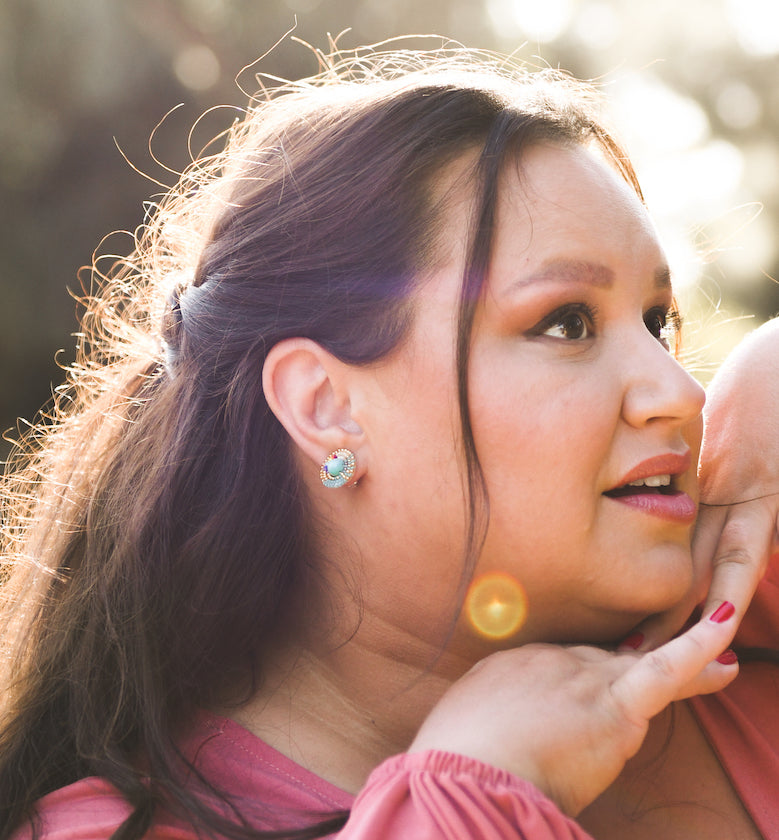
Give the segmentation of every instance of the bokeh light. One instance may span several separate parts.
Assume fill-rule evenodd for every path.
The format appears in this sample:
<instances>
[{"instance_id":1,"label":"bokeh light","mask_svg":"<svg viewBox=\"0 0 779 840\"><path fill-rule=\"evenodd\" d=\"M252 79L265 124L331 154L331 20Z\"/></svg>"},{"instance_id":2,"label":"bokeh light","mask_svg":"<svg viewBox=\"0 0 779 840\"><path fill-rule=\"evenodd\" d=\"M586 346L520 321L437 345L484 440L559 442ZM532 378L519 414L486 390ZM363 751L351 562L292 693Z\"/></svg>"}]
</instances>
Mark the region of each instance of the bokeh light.
<instances>
[{"instance_id":1,"label":"bokeh light","mask_svg":"<svg viewBox=\"0 0 779 840\"><path fill-rule=\"evenodd\" d=\"M726 8L739 42L747 52L757 55L771 55L779 53L779 6L775 0L727 0Z\"/></svg>"},{"instance_id":2,"label":"bokeh light","mask_svg":"<svg viewBox=\"0 0 779 840\"><path fill-rule=\"evenodd\" d=\"M480 635L489 639L502 640L513 636L523 625L527 616L527 599L524 589L516 579L506 573L497 572L485 574L475 579L470 586L465 602L466 614L472 628Z\"/></svg>"},{"instance_id":3,"label":"bokeh light","mask_svg":"<svg viewBox=\"0 0 779 840\"><path fill-rule=\"evenodd\" d=\"M560 36L570 22L573 6L572 0L545 0L541 3L536 0L487 0L487 11L494 25L505 32L506 27L524 35L531 41L537 43L547 43Z\"/></svg>"},{"instance_id":4,"label":"bokeh light","mask_svg":"<svg viewBox=\"0 0 779 840\"><path fill-rule=\"evenodd\" d=\"M182 49L174 58L174 71L176 76L183 85L194 91L205 91L213 87L219 79L220 71L219 60L211 49L204 45L193 45Z\"/></svg>"}]
</instances>

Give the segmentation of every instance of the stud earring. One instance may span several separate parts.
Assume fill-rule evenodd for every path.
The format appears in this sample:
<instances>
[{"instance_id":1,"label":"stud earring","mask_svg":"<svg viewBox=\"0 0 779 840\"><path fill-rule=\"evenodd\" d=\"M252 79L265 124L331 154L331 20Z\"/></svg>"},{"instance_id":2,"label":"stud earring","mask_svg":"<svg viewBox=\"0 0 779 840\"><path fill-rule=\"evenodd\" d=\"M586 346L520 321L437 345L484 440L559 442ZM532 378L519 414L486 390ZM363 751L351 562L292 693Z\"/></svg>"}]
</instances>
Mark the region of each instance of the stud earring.
<instances>
[{"instance_id":1,"label":"stud earring","mask_svg":"<svg viewBox=\"0 0 779 840\"><path fill-rule=\"evenodd\" d=\"M351 479L355 470L355 455L351 450L343 448L331 452L321 465L319 474L324 486L331 488L338 488L347 484Z\"/></svg>"}]
</instances>

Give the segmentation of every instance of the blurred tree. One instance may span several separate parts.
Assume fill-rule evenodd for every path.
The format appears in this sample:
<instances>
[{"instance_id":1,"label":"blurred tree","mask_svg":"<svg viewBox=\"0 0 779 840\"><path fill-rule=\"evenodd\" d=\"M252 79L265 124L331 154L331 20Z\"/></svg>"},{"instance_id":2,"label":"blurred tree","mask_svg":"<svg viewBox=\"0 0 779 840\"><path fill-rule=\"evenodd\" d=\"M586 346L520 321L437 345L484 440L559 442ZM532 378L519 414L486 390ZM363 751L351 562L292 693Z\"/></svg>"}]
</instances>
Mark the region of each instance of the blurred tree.
<instances>
[{"instance_id":1,"label":"blurred tree","mask_svg":"<svg viewBox=\"0 0 779 840\"><path fill-rule=\"evenodd\" d=\"M256 65L248 67L296 23L295 36L320 48L345 29L341 42L346 48L414 32L436 32L472 46L513 51L535 63L559 65L582 77L602 80L646 179L651 209L677 229L697 229L697 241L718 258L691 270L697 287L735 313L755 312L760 322L779 309L779 288L762 274L779 275L774 230L779 209L779 90L775 85L779 48L779 29L756 0L656 0L651 5L627 0L392 0L67 0L3 0L0 8L0 240L3 258L0 268L0 427L9 428L17 416L31 417L62 377L53 360L60 347L64 363L72 358L75 306L65 287L78 290L77 272L107 232L134 228L143 218L143 201L160 189L140 173L168 183L187 162L186 134L198 116L215 105L241 106L245 98L234 82L237 73L244 88L255 89L255 71L292 79L316 71L315 55L287 37ZM198 129L203 141L231 121L235 112L215 109ZM148 142L161 117L181 103L154 135L152 156ZM761 218L743 227L759 202L765 206Z\"/></svg>"}]
</instances>

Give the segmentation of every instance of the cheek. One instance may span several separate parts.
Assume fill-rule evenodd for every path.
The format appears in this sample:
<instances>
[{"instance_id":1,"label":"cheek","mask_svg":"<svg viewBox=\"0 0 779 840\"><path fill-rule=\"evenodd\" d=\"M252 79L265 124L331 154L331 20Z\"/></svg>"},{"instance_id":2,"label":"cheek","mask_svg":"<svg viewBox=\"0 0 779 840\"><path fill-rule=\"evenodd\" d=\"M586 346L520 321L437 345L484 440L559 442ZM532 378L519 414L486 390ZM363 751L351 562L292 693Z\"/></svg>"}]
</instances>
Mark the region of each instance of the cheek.
<instances>
[{"instance_id":1,"label":"cheek","mask_svg":"<svg viewBox=\"0 0 779 840\"><path fill-rule=\"evenodd\" d=\"M604 464L608 464L619 416L619 401L613 393L591 388L582 378L556 382L547 370L547 376L526 377L521 387L481 390L478 417L474 424L474 435L490 498L490 533L487 549L488 565L522 562L522 575L528 588L535 590L532 568L543 568L543 586L563 586L566 580L554 580L559 559L570 557L594 537L600 508ZM567 565L563 562L562 578L568 577Z\"/></svg>"},{"instance_id":2,"label":"cheek","mask_svg":"<svg viewBox=\"0 0 779 840\"><path fill-rule=\"evenodd\" d=\"M501 468L511 464L513 469L536 480L552 474L559 480L582 469L591 470L602 462L611 445L619 415L619 400L602 388L591 388L583 378L559 377L530 374L520 382L495 384L491 387L481 386L473 389L472 412L475 439L483 468L502 472Z\"/></svg>"},{"instance_id":3,"label":"cheek","mask_svg":"<svg viewBox=\"0 0 779 840\"><path fill-rule=\"evenodd\" d=\"M371 428L371 476L381 487L381 507L415 533L426 523L432 529L431 508L448 509L452 496L462 505L462 491L459 476L459 417L453 378L444 364L450 359L437 359L435 354L419 351L409 360L395 379L371 400L372 423Z\"/></svg>"}]
</instances>

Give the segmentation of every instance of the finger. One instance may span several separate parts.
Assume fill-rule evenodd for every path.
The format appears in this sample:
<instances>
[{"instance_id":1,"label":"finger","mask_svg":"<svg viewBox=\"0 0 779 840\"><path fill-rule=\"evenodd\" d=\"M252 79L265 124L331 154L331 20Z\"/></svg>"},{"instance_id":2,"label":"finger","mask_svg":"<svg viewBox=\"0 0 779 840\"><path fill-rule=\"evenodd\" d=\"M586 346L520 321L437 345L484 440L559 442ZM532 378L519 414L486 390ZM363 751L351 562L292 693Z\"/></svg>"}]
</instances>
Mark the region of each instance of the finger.
<instances>
[{"instance_id":1,"label":"finger","mask_svg":"<svg viewBox=\"0 0 779 840\"><path fill-rule=\"evenodd\" d=\"M725 650L734 631L739 615L735 610L728 615L728 610L720 610L698 622L686 632L661 647L642 656L611 684L611 695L624 715L635 723L644 722L660 712L671 702L682 697L693 686L708 685L719 669L724 676L724 685L737 673L737 666L715 663L716 658ZM709 672L705 677L701 674L708 666Z\"/></svg>"},{"instance_id":2,"label":"finger","mask_svg":"<svg viewBox=\"0 0 779 840\"><path fill-rule=\"evenodd\" d=\"M737 656L734 651L727 649L712 662L707 665L691 682L682 687L675 697L675 701L682 700L703 694L713 693L722 690L739 674L739 664Z\"/></svg>"},{"instance_id":3,"label":"finger","mask_svg":"<svg viewBox=\"0 0 779 840\"><path fill-rule=\"evenodd\" d=\"M776 525L776 512L774 503L769 500L756 500L729 509L713 554L711 583L704 607L705 615L725 600L732 602L739 614L743 615L766 569L774 540ZM707 551L708 536L696 544L694 552Z\"/></svg>"},{"instance_id":4,"label":"finger","mask_svg":"<svg viewBox=\"0 0 779 840\"><path fill-rule=\"evenodd\" d=\"M672 609L647 619L638 625L620 644L617 649L621 652L634 651L650 651L664 644L676 635L687 623L700 602L702 595L697 587Z\"/></svg>"},{"instance_id":5,"label":"finger","mask_svg":"<svg viewBox=\"0 0 779 840\"><path fill-rule=\"evenodd\" d=\"M711 564L717 550L717 546L727 519L730 508L726 506L716 506L708 507L702 504L699 508L692 544L692 554L694 566L697 571L707 570L706 578L710 578Z\"/></svg>"}]
</instances>

